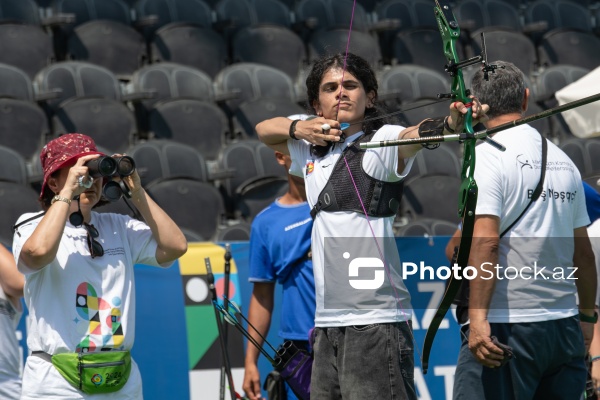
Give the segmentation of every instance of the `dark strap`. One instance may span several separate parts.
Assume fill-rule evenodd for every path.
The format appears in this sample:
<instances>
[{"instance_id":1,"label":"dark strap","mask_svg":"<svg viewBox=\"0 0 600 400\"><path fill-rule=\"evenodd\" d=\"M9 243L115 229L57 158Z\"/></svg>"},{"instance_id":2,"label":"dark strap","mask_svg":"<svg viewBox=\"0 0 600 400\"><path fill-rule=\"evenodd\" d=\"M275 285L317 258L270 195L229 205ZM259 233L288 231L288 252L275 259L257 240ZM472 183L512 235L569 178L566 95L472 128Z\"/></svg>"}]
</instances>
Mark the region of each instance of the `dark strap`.
<instances>
[{"instance_id":1,"label":"dark strap","mask_svg":"<svg viewBox=\"0 0 600 400\"><path fill-rule=\"evenodd\" d=\"M44 211L19 223L12 226L12 229L13 235L16 231L19 236L20 236L20 233L18 233L17 229L21 226L29 222L41 217L45 215L46 211Z\"/></svg>"},{"instance_id":2,"label":"dark strap","mask_svg":"<svg viewBox=\"0 0 600 400\"><path fill-rule=\"evenodd\" d=\"M48 362L52 362L52 356L49 354L43 351L33 351L32 354L32 356L36 356Z\"/></svg>"},{"instance_id":3,"label":"dark strap","mask_svg":"<svg viewBox=\"0 0 600 400\"><path fill-rule=\"evenodd\" d=\"M502 237L515 225L526 212L533 202L537 200L541 194L545 177L547 157L547 140L542 136L542 152L541 173L540 179L536 188L535 189L529 202L525 208L521 213L499 236Z\"/></svg>"}]
</instances>

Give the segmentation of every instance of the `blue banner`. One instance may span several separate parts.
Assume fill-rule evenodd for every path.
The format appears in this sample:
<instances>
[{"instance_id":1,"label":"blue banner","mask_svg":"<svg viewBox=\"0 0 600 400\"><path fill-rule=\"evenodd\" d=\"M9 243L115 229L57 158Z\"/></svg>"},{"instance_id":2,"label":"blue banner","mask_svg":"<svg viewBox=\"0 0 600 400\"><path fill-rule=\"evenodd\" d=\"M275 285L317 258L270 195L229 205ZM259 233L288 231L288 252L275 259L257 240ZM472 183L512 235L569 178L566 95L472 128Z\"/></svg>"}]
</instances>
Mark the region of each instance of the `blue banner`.
<instances>
[{"instance_id":1,"label":"blue banner","mask_svg":"<svg viewBox=\"0 0 600 400\"><path fill-rule=\"evenodd\" d=\"M224 246L211 243L190 243L189 252L168 270L141 265L135 266L136 292L136 339L132 354L139 366L143 378L144 398L148 400L177 399L218 400L221 383L222 354L214 309L208 285L205 263L208 258L215 277L215 286L220 299L224 292ZM435 273L420 276L421 271L436 271L449 264L444 255L444 250L449 238L445 237L418 238L396 238L397 244L407 277L405 281L412 296L414 315L412 322L415 342L415 385L420 400L436 400L451 399L454 374L460 343L460 332L453 313L449 313L441 325L432 348L428 375L423 375L420 366L424 336L444 292L445 284ZM231 255L229 297L240 306L246 316L253 285L248 282L248 242L231 243ZM231 325L227 325L228 358L233 371L234 388L237 393L242 394L243 368L245 338ZM282 342L277 333L279 329L279 300L281 293L278 284L272 324L267 340L276 347ZM25 357L26 353L26 310L18 328ZM262 356L258 364L263 379L273 367ZM229 400L229 390L226 384L225 398Z\"/></svg>"}]
</instances>

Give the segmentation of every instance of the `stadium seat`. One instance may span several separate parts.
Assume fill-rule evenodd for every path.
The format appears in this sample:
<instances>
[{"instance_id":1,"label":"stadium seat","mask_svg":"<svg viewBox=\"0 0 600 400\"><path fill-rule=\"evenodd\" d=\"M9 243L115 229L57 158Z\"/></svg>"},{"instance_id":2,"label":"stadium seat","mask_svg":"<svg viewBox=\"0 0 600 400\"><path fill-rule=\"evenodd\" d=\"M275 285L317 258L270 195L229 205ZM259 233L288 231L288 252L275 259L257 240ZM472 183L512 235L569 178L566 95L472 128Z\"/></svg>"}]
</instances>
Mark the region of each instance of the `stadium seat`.
<instances>
[{"instance_id":1,"label":"stadium seat","mask_svg":"<svg viewBox=\"0 0 600 400\"><path fill-rule=\"evenodd\" d=\"M150 41L155 31L160 28L171 23L178 22L183 22L206 28L211 28L213 23L212 11L211 6L204 1L200 0L139 0L135 3L134 10L138 21L145 21L143 31L146 40Z\"/></svg>"},{"instance_id":2,"label":"stadium seat","mask_svg":"<svg viewBox=\"0 0 600 400\"><path fill-rule=\"evenodd\" d=\"M324 56L333 55L337 53L345 54L348 43L349 29L332 29L315 32L311 37L308 43L308 58L311 63ZM351 39L349 45L349 51L367 60L373 69L377 71L381 69L383 64L383 60L378 41L375 36L365 32L357 31L351 31Z\"/></svg>"},{"instance_id":3,"label":"stadium seat","mask_svg":"<svg viewBox=\"0 0 600 400\"><path fill-rule=\"evenodd\" d=\"M0 214L0 242L11 248L13 240L13 234L12 227L21 215L25 213L41 211L41 206L38 200L38 193L29 186L12 182L0 182L0 202L2 202L2 211Z\"/></svg>"},{"instance_id":4,"label":"stadium seat","mask_svg":"<svg viewBox=\"0 0 600 400\"><path fill-rule=\"evenodd\" d=\"M454 13L456 17L459 26L463 27L467 26L471 32L484 28L486 29L499 28L509 29L516 32L522 31L522 27L520 19L519 10L509 3L502 0L461 0L454 9Z\"/></svg>"},{"instance_id":5,"label":"stadium seat","mask_svg":"<svg viewBox=\"0 0 600 400\"><path fill-rule=\"evenodd\" d=\"M4 23L6 24L0 24L0 62L14 66L24 71L32 79L38 71L53 62L55 58L51 39L49 35L45 33L43 29L38 26L23 24Z\"/></svg>"},{"instance_id":6,"label":"stadium seat","mask_svg":"<svg viewBox=\"0 0 600 400\"><path fill-rule=\"evenodd\" d=\"M67 59L85 61L102 66L110 70L121 80L129 80L132 74L148 60L146 45L143 36L130 26L112 20L93 20L77 26L69 36L67 42Z\"/></svg>"},{"instance_id":7,"label":"stadium seat","mask_svg":"<svg viewBox=\"0 0 600 400\"><path fill-rule=\"evenodd\" d=\"M150 43L151 59L153 63L168 62L189 66L200 70L213 77L229 63L229 50L223 37L212 29L188 23L181 22L167 24L156 31Z\"/></svg>"},{"instance_id":8,"label":"stadium seat","mask_svg":"<svg viewBox=\"0 0 600 400\"><path fill-rule=\"evenodd\" d=\"M585 144L585 149L588 156L590 160L590 171L586 174L600 174L600 139L596 138L589 139Z\"/></svg>"},{"instance_id":9,"label":"stadium seat","mask_svg":"<svg viewBox=\"0 0 600 400\"><path fill-rule=\"evenodd\" d=\"M67 56L67 42L75 27L94 20L111 20L126 25L132 24L130 9L128 5L121 0L54 0L50 8L49 13L53 15L68 15L72 17L72 22L63 24L53 27L53 36L56 55L59 60L64 60Z\"/></svg>"},{"instance_id":10,"label":"stadium seat","mask_svg":"<svg viewBox=\"0 0 600 400\"><path fill-rule=\"evenodd\" d=\"M458 155L461 150L460 146L455 142L442 143L439 148L432 150L425 150L421 151L416 155L410 172L407 179L411 179L414 177L430 175L446 175L459 178L460 176L462 161Z\"/></svg>"},{"instance_id":11,"label":"stadium seat","mask_svg":"<svg viewBox=\"0 0 600 400\"><path fill-rule=\"evenodd\" d=\"M89 21L102 19L116 21L126 25L131 25L131 15L129 6L123 0L53 0L51 9L53 14L73 14L75 18L74 23L61 29L71 30L75 26L80 25Z\"/></svg>"},{"instance_id":12,"label":"stadium seat","mask_svg":"<svg viewBox=\"0 0 600 400\"><path fill-rule=\"evenodd\" d=\"M448 63L443 52L443 46L442 39L438 30L430 28L416 28L412 29L402 30L395 36L392 53L392 62L399 64L414 64L426 67L440 72L444 70L444 65ZM459 51L459 55L463 54Z\"/></svg>"},{"instance_id":13,"label":"stadium seat","mask_svg":"<svg viewBox=\"0 0 600 400\"><path fill-rule=\"evenodd\" d=\"M20 184L27 184L28 178L26 160L21 154L10 148L0 144L0 181L7 182L12 182Z\"/></svg>"},{"instance_id":14,"label":"stadium seat","mask_svg":"<svg viewBox=\"0 0 600 400\"><path fill-rule=\"evenodd\" d=\"M277 198L283 196L287 191L289 186L287 178L279 176L265 176L254 178L241 184L236 191L234 203L234 213L235 217L241 218L246 221L251 222L258 213L259 213Z\"/></svg>"},{"instance_id":15,"label":"stadium seat","mask_svg":"<svg viewBox=\"0 0 600 400\"><path fill-rule=\"evenodd\" d=\"M127 150L127 154L133 158L143 186L146 186L155 181L170 178L183 178L194 179L203 182L208 182L208 175L206 161L200 152L190 146L167 139L143 141L136 144Z\"/></svg>"},{"instance_id":16,"label":"stadium seat","mask_svg":"<svg viewBox=\"0 0 600 400\"><path fill-rule=\"evenodd\" d=\"M537 47L539 63L542 65L557 65L559 64L572 65L592 70L600 65L600 52L597 51L600 47L600 38L591 33L570 29L559 28L545 34L541 39Z\"/></svg>"},{"instance_id":17,"label":"stadium seat","mask_svg":"<svg viewBox=\"0 0 600 400\"><path fill-rule=\"evenodd\" d=\"M238 97L225 101L225 105L229 113L233 114L240 104L246 101L255 100L262 98L285 98L291 101L296 101L296 96L292 79L284 72L270 66L254 63L239 62L226 67L219 72L214 80L215 88L218 95L223 95L229 93L237 93Z\"/></svg>"},{"instance_id":18,"label":"stadium seat","mask_svg":"<svg viewBox=\"0 0 600 400\"><path fill-rule=\"evenodd\" d=\"M137 118L141 133L145 135L148 131L148 114L157 102L167 99L184 98L191 98L206 101L216 101L215 92L212 79L206 73L191 67L166 62L144 66L134 73L127 87L127 91L131 93L137 93L146 99L134 103Z\"/></svg>"},{"instance_id":19,"label":"stadium seat","mask_svg":"<svg viewBox=\"0 0 600 400\"><path fill-rule=\"evenodd\" d=\"M586 5L580 4L580 2L567 0L537 0L527 4L524 15L526 23L545 22L546 28L533 36L537 39L547 32L557 29L575 29L591 33L593 29L591 14Z\"/></svg>"},{"instance_id":20,"label":"stadium seat","mask_svg":"<svg viewBox=\"0 0 600 400\"><path fill-rule=\"evenodd\" d=\"M401 209L403 214L411 220L419 218L428 218L441 219L452 223L456 223L460 220L457 213L458 209L458 198L461 179L460 178L444 175L428 175L412 178L406 182L404 188L404 193L401 202Z\"/></svg>"},{"instance_id":21,"label":"stadium seat","mask_svg":"<svg viewBox=\"0 0 600 400\"><path fill-rule=\"evenodd\" d=\"M36 74L34 82L38 92L47 93L53 93L57 96L44 101L44 105L50 114L56 111L62 103L70 99L85 97L100 97L119 101L123 101L120 84L116 76L109 70L103 67L86 62L76 61L66 61L52 64L43 69Z\"/></svg>"},{"instance_id":22,"label":"stadium seat","mask_svg":"<svg viewBox=\"0 0 600 400\"><path fill-rule=\"evenodd\" d=\"M393 56L392 51L394 39L397 33L401 30L406 30L414 28L422 28L437 29L437 22L435 18L431 1L427 0L387 0L376 3L375 12L378 20L393 20L398 21L397 28L379 32L380 47L386 63L390 63Z\"/></svg>"},{"instance_id":23,"label":"stadium seat","mask_svg":"<svg viewBox=\"0 0 600 400\"><path fill-rule=\"evenodd\" d=\"M0 0L0 23L18 23L37 26L42 26L43 24L38 4L32 0Z\"/></svg>"},{"instance_id":24,"label":"stadium seat","mask_svg":"<svg viewBox=\"0 0 600 400\"><path fill-rule=\"evenodd\" d=\"M288 6L284 3L278 0L248 0L244 1L232 0L219 0L214 7L217 18L217 24L223 31L226 37L230 38L241 29L264 24L280 26L288 29L292 27L291 12Z\"/></svg>"},{"instance_id":25,"label":"stadium seat","mask_svg":"<svg viewBox=\"0 0 600 400\"><path fill-rule=\"evenodd\" d=\"M589 73L588 69L583 68L570 65L555 65L544 69L540 73L536 78L533 89L534 99L537 104L543 109L547 109L559 105L554 95L559 90ZM573 136L563 117L559 113L548 118L552 132L549 136L553 141L558 142Z\"/></svg>"},{"instance_id":26,"label":"stadium seat","mask_svg":"<svg viewBox=\"0 0 600 400\"><path fill-rule=\"evenodd\" d=\"M421 98L435 98L438 94L447 93L450 89L450 80L446 75L428 68L411 64L399 64L386 69L382 72L379 78L379 94L381 98L385 100L386 104L391 107L397 107L401 104L408 103Z\"/></svg>"},{"instance_id":27,"label":"stadium seat","mask_svg":"<svg viewBox=\"0 0 600 400\"><path fill-rule=\"evenodd\" d=\"M352 34L358 31L367 32L369 25L367 14L361 4L358 2L354 8L354 15L352 19L352 14L354 2L351 0L301 0L296 4L295 11L296 21L300 23L304 28L303 30L308 33L333 29L349 29L352 21Z\"/></svg>"},{"instance_id":28,"label":"stadium seat","mask_svg":"<svg viewBox=\"0 0 600 400\"><path fill-rule=\"evenodd\" d=\"M234 175L227 179L223 180L221 184L229 211L232 212L234 207L238 190L254 180L269 176L273 176L286 177L286 171L276 161L273 150L257 140L248 140L232 143L226 146L221 153L219 157L219 161L220 169L224 171L232 171Z\"/></svg>"},{"instance_id":29,"label":"stadium seat","mask_svg":"<svg viewBox=\"0 0 600 400\"><path fill-rule=\"evenodd\" d=\"M217 233L216 241L221 242L244 241L249 241L250 237L251 226L250 223L243 221L236 221L231 224L219 229Z\"/></svg>"},{"instance_id":30,"label":"stadium seat","mask_svg":"<svg viewBox=\"0 0 600 400\"><path fill-rule=\"evenodd\" d=\"M6 97L20 100L31 101L35 101L35 96L32 81L28 74L19 68L6 64L0 63L0 97Z\"/></svg>"},{"instance_id":31,"label":"stadium seat","mask_svg":"<svg viewBox=\"0 0 600 400\"><path fill-rule=\"evenodd\" d=\"M284 98L259 98L261 99L252 100L242 103L235 112L233 118L233 128L236 136L241 136L247 138L256 138L255 126L260 122L267 119L282 116L287 116L305 113L305 109L296 103Z\"/></svg>"},{"instance_id":32,"label":"stadium seat","mask_svg":"<svg viewBox=\"0 0 600 400\"><path fill-rule=\"evenodd\" d=\"M223 200L218 190L211 184L190 179L180 179L176 178L156 181L146 187L147 192L157 203L175 222L178 226L191 232L207 241L213 240L220 225L225 211Z\"/></svg>"},{"instance_id":33,"label":"stadium seat","mask_svg":"<svg viewBox=\"0 0 600 400\"><path fill-rule=\"evenodd\" d=\"M112 153L123 153L135 140L137 133L137 128L133 112L124 104L115 100L104 98L74 98L63 103L52 118L53 133L56 137L66 133L78 132L86 134L93 138L96 144L105 148Z\"/></svg>"},{"instance_id":34,"label":"stadium seat","mask_svg":"<svg viewBox=\"0 0 600 400\"><path fill-rule=\"evenodd\" d=\"M559 147L569 156L580 172L582 176L586 177L597 173L600 169L600 164L597 151L600 150L600 139L595 138L585 139L577 138L573 137L560 143Z\"/></svg>"},{"instance_id":35,"label":"stadium seat","mask_svg":"<svg viewBox=\"0 0 600 400\"><path fill-rule=\"evenodd\" d=\"M28 160L37 155L42 143L46 143L45 142L50 133L46 116L43 110L36 104L28 101L5 98L0 98L0 141L0 145L8 147L16 151Z\"/></svg>"},{"instance_id":36,"label":"stadium seat","mask_svg":"<svg viewBox=\"0 0 600 400\"><path fill-rule=\"evenodd\" d=\"M229 134L229 124L226 114L215 103L193 99L175 99L163 100L156 104L149 114L148 121L151 137L161 139L170 139L187 145L197 149L207 159L212 160L216 159Z\"/></svg>"},{"instance_id":37,"label":"stadium seat","mask_svg":"<svg viewBox=\"0 0 600 400\"><path fill-rule=\"evenodd\" d=\"M307 58L305 44L299 36L289 29L281 26L271 25L261 25L257 26L250 26L239 30L232 39L232 62L249 62L267 65L279 69L286 73L292 78L297 77L301 66L307 64Z\"/></svg>"}]
</instances>

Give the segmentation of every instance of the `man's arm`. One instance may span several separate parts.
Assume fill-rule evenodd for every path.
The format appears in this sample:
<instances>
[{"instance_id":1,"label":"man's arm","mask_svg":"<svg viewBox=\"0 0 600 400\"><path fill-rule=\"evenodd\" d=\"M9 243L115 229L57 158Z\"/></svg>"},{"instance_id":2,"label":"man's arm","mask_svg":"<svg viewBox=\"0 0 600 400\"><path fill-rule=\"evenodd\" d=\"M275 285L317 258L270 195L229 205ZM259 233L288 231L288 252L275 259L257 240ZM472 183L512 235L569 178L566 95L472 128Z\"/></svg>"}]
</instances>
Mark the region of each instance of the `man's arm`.
<instances>
[{"instance_id":1,"label":"man's arm","mask_svg":"<svg viewBox=\"0 0 600 400\"><path fill-rule=\"evenodd\" d=\"M488 262L494 265L498 263L499 233L500 220L497 216L487 215L476 216L474 228L469 264L478 270L477 277L470 281L469 316L470 323L469 348L478 362L487 367L499 367L503 358L503 350L493 344L490 337L491 333L490 325L487 318L489 307L496 283L495 277L486 280L482 279L482 264Z\"/></svg>"},{"instance_id":2,"label":"man's arm","mask_svg":"<svg viewBox=\"0 0 600 400\"><path fill-rule=\"evenodd\" d=\"M579 299L579 311L583 314L592 317L594 314L596 295L597 279L594 255L586 227L581 227L574 230L574 252L573 261L574 265L577 269L575 273L577 290ZM581 327L583 332L586 349L588 349L592 341L594 330L594 324L591 323L581 322Z\"/></svg>"},{"instance_id":3,"label":"man's arm","mask_svg":"<svg viewBox=\"0 0 600 400\"><path fill-rule=\"evenodd\" d=\"M274 301L274 295L275 283L265 282L255 282L249 307L248 320L250 324L255 327L262 336L266 337L270 327L271 320ZM242 388L250 400L256 400L261 398L261 383L257 363L260 352L252 343L248 343L246 352L245 363L245 374ZM263 345L263 340L255 330L251 328L247 330L259 345Z\"/></svg>"}]
</instances>

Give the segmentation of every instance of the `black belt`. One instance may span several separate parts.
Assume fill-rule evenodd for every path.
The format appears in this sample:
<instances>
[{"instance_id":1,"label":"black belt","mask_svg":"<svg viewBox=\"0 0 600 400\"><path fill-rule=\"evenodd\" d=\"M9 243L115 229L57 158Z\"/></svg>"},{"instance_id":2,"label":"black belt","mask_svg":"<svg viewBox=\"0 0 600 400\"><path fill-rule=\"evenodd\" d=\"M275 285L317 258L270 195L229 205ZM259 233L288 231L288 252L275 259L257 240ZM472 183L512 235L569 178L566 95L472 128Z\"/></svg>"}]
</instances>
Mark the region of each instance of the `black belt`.
<instances>
[{"instance_id":1,"label":"black belt","mask_svg":"<svg viewBox=\"0 0 600 400\"><path fill-rule=\"evenodd\" d=\"M32 351L31 355L36 356L48 362L52 362L51 357L53 357L49 354L43 351Z\"/></svg>"}]
</instances>

